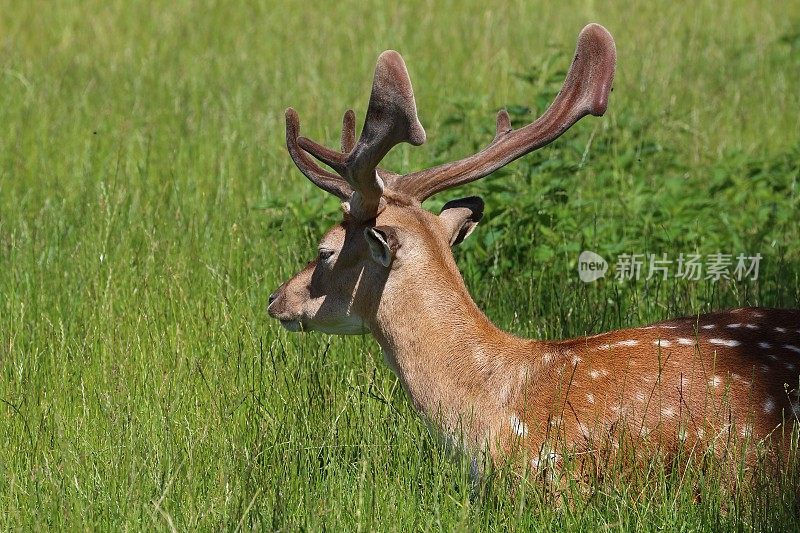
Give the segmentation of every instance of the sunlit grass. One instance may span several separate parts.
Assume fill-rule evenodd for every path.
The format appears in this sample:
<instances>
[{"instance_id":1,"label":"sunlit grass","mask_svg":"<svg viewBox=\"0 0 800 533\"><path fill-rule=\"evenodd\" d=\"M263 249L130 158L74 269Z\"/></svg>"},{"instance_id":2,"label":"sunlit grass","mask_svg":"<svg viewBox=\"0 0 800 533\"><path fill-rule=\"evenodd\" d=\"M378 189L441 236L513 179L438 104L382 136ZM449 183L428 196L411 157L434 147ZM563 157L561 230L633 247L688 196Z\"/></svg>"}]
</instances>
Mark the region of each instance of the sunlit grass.
<instances>
[{"instance_id":1,"label":"sunlit grass","mask_svg":"<svg viewBox=\"0 0 800 533\"><path fill-rule=\"evenodd\" d=\"M617 5L453 2L270 4L207 2L32 2L0 3L0 509L0 529L300 529L658 529L791 528L793 498L768 491L742 492L721 513L728 489L701 470L651 469L645 485L604 480L566 492L558 506L545 486L530 482L509 497L507 480L492 484L481 498L473 498L466 464L453 460L415 414L372 339L287 334L265 316L267 295L311 257L322 231L337 220L337 202L309 184L292 165L283 145L283 110L291 104L300 113L303 134L335 146L342 112L350 106L363 118L375 57L386 47L400 50L408 64L429 143L420 148L401 147L389 156L386 166L403 172L469 154L490 140L497 108L516 105L515 122L531 120L557 88L580 29L588 20L605 24L617 39L619 68L607 117L586 119L557 143L502 173L429 202L432 208L461 193L485 195L488 216L456 254L472 293L494 322L521 335L555 338L735 305L798 306L800 198L798 194L800 10L795 4L719 3ZM602 253L695 251L765 254L762 275L758 283L579 283L575 270L577 253L586 247Z\"/></svg>"}]
</instances>

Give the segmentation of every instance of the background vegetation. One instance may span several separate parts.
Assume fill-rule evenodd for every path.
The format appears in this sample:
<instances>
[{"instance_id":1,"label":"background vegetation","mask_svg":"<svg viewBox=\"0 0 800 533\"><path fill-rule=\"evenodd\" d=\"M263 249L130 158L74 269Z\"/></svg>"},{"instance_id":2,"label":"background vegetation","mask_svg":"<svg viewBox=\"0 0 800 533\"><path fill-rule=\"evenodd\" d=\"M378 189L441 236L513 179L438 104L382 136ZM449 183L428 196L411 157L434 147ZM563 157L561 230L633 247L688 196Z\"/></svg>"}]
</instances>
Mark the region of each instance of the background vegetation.
<instances>
[{"instance_id":1,"label":"background vegetation","mask_svg":"<svg viewBox=\"0 0 800 533\"><path fill-rule=\"evenodd\" d=\"M372 339L287 334L265 314L267 295L314 254L317 238L338 218L338 202L315 188L293 167L283 145L283 108L297 108L305 135L335 145L342 112L350 106L363 118L375 57L386 48L401 50L409 66L429 144L396 149L385 166L405 172L472 153L491 139L495 110L508 105L517 124L532 120L559 89L580 28L590 20L606 24L618 42L618 69L608 115L584 120L556 143L487 179L429 201L431 210L457 195L482 194L487 202L487 218L456 254L476 301L498 325L521 335L553 339L736 305L797 306L800 298L800 192L798 186L800 151L800 4L793 2L566 3L457 1L274 3L5 0L0 3L0 510L0 529L454 529L778 529L798 527L792 507L775 490L730 495L699 471L673 473L655 468L642 474L646 484L601 481L555 505L536 484L509 497L499 483L480 499L470 500L465 465L452 461L412 411ZM759 281L710 283L680 280L580 283L576 269L577 254L589 248L610 259L621 253L762 253Z\"/></svg>"}]
</instances>

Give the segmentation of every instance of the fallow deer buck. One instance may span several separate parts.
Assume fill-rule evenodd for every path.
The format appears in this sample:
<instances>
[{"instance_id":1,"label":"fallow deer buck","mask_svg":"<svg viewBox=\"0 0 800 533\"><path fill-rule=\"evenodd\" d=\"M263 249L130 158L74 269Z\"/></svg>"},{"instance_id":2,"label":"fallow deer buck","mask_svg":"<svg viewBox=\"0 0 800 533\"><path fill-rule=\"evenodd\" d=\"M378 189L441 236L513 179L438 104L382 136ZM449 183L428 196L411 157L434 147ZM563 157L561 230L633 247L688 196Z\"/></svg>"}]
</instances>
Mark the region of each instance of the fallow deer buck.
<instances>
[{"instance_id":1,"label":"fallow deer buck","mask_svg":"<svg viewBox=\"0 0 800 533\"><path fill-rule=\"evenodd\" d=\"M471 233L483 215L483 199L474 196L448 202L437 216L421 208L421 202L435 194L481 178L554 140L586 114L602 116L606 109L616 62L615 44L607 29L591 23L579 34L575 55L563 86L551 106L535 122L513 131L507 111L498 112L495 137L485 149L464 159L402 176L377 166L393 146L402 142L419 145L425 141L405 63L397 52L385 51L378 59L370 100L360 138L356 142L354 112L344 114L340 151L331 150L299 135L299 118L292 108L286 110L286 141L290 155L303 174L317 186L343 200L344 220L330 229L319 243L318 257L269 296L269 314L290 331L319 331L337 334L373 334L417 410L478 462L485 457L495 461L523 453L525 464L537 469L562 460L552 442L557 437L576 453L592 452L607 435L623 435L638 450L656 444L669 451L697 445L714 453L724 453L734 440L779 441L778 449L786 451L788 430L800 412L797 388L800 365L800 312L752 308L675 319L647 326L558 341L525 340L499 330L477 307L469 295L450 250ZM320 167L309 155L333 169L334 173Z\"/></svg>"}]
</instances>

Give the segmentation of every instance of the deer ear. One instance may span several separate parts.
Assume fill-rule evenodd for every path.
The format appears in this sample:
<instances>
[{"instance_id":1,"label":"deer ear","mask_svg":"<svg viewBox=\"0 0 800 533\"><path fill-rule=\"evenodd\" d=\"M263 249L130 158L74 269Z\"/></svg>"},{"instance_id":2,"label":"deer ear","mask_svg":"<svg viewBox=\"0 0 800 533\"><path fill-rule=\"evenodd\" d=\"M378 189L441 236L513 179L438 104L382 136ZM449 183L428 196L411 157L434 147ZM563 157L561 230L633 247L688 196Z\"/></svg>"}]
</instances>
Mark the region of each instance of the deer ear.
<instances>
[{"instance_id":1,"label":"deer ear","mask_svg":"<svg viewBox=\"0 0 800 533\"><path fill-rule=\"evenodd\" d=\"M373 260L385 267L390 266L400 245L396 229L391 226L376 226L364 228L364 234L369 246L370 252Z\"/></svg>"},{"instance_id":2,"label":"deer ear","mask_svg":"<svg viewBox=\"0 0 800 533\"><path fill-rule=\"evenodd\" d=\"M450 201L445 204L439 216L446 230L446 238L448 238L451 246L454 246L462 242L473 230L483 216L484 202L481 197L473 196Z\"/></svg>"}]
</instances>

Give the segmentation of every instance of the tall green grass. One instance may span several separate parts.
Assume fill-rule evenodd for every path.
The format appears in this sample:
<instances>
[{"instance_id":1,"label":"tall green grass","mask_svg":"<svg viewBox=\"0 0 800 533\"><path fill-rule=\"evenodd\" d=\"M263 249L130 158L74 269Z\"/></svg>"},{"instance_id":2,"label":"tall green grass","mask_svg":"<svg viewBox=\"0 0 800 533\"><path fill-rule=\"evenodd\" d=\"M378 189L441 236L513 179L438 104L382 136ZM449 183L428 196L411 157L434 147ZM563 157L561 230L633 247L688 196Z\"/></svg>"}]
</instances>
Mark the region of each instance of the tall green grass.
<instances>
[{"instance_id":1,"label":"tall green grass","mask_svg":"<svg viewBox=\"0 0 800 533\"><path fill-rule=\"evenodd\" d=\"M312 186L293 168L283 146L283 109L291 104L300 113L304 135L335 145L342 111L351 106L363 118L375 59L384 48L398 48L407 61L430 142L421 148L399 147L386 160L387 167L406 172L471 153L491 139L494 110L507 105L518 123L532 120L558 88L580 29L588 20L606 24L618 42L618 71L607 117L585 119L557 143L487 179L429 201L432 210L459 194L484 194L487 218L456 254L475 299L497 324L518 334L552 339L733 305L797 306L800 295L799 123L800 5L747 2L651 4L428 2L346 2L324 3L112 2L2 2L0 9L0 510L0 529L542 529L783 529L797 526L790 499L777 489L731 493L700 469L687 472L656 468L643 473L650 485L600 480L554 504L545 488L533 482L509 495L502 479L473 500L465 464L452 460L412 411L372 339L287 334L265 316L266 296L311 257L322 231L337 220L337 202ZM583 248L611 257L621 253L760 252L764 257L760 279L746 283L577 281L576 258Z\"/></svg>"}]
</instances>

